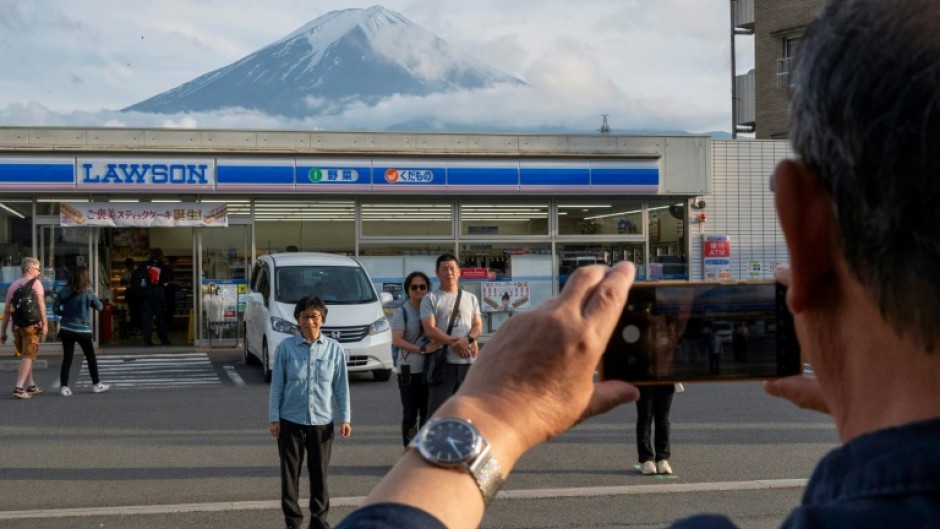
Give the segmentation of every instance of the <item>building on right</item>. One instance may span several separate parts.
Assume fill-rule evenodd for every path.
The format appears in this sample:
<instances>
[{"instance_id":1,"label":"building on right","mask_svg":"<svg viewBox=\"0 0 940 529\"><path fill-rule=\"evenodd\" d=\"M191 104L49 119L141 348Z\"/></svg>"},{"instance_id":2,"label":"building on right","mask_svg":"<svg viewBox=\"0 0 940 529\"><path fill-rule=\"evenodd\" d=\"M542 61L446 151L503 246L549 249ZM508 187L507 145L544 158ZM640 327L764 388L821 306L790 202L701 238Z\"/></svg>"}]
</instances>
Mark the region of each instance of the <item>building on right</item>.
<instances>
[{"instance_id":1,"label":"building on right","mask_svg":"<svg viewBox=\"0 0 940 529\"><path fill-rule=\"evenodd\" d=\"M823 4L825 0L731 0L731 15L732 55L735 51L736 36L753 34L754 56L754 70L745 74L736 76L732 91L734 123L732 128L737 132L753 132L756 139L786 139L788 132L789 117L788 113L791 64L805 30Z\"/></svg>"}]
</instances>

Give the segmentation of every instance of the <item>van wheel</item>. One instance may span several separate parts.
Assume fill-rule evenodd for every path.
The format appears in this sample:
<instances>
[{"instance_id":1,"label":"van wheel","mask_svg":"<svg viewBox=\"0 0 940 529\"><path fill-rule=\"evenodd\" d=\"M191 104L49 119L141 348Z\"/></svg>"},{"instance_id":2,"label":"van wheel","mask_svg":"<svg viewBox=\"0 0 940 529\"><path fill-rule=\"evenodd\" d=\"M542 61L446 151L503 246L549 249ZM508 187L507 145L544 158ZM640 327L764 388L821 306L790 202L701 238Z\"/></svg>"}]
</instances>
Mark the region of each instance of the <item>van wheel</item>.
<instances>
[{"instance_id":1,"label":"van wheel","mask_svg":"<svg viewBox=\"0 0 940 529\"><path fill-rule=\"evenodd\" d=\"M392 373L392 369L386 370L376 370L372 371L373 376L376 381L384 382L390 380Z\"/></svg>"},{"instance_id":2,"label":"van wheel","mask_svg":"<svg viewBox=\"0 0 940 529\"><path fill-rule=\"evenodd\" d=\"M266 383L270 383L272 380L272 371L269 366L269 357L268 344L265 338L262 345L262 362L263 378Z\"/></svg>"}]
</instances>

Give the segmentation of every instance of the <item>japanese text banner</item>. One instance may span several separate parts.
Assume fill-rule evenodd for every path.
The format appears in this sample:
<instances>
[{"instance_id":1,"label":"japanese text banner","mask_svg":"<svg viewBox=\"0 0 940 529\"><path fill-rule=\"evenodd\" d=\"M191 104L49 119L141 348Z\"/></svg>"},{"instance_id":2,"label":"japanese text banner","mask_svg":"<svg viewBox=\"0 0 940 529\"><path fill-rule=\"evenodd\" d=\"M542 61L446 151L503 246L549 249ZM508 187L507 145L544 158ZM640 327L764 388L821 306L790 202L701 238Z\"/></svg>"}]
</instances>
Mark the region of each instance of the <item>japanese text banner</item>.
<instances>
[{"instance_id":1,"label":"japanese text banner","mask_svg":"<svg viewBox=\"0 0 940 529\"><path fill-rule=\"evenodd\" d=\"M227 227L227 204L179 203L64 203L60 203L60 225L66 227Z\"/></svg>"}]
</instances>

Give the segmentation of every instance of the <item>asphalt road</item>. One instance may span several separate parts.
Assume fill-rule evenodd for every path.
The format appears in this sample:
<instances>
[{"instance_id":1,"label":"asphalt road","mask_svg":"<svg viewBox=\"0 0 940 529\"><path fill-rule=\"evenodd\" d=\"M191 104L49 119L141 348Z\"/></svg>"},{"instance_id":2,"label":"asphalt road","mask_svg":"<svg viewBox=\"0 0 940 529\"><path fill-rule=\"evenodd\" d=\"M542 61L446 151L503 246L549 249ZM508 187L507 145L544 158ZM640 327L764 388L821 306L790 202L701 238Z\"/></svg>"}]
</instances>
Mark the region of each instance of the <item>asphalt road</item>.
<instances>
[{"instance_id":1,"label":"asphalt road","mask_svg":"<svg viewBox=\"0 0 940 529\"><path fill-rule=\"evenodd\" d=\"M258 367L242 365L239 353L217 350L206 355L211 377L190 350L175 349L109 352L101 356L112 365L101 378L124 377L110 392L92 395L75 366L72 398L62 398L51 388L58 379L58 356L43 355L50 367L35 374L47 392L26 402L9 398L16 372L0 371L0 523L3 528L198 528L281 527L276 447L266 428L267 389ZM798 499L817 459L837 444L836 432L828 418L765 396L758 383L688 384L686 392L676 396L672 411L673 477L644 477L635 470L634 407L626 406L590 420L524 456L498 499L492 504L482 525L489 528L569 527L622 528L663 526L677 517L704 512L726 513L744 528L775 528ZM353 435L335 442L330 478L333 523L353 509L401 454L397 389L394 382L373 382L370 376L352 377ZM161 378L144 364L165 361L173 375ZM173 354L185 359L195 367L175 369Z\"/></svg>"}]
</instances>

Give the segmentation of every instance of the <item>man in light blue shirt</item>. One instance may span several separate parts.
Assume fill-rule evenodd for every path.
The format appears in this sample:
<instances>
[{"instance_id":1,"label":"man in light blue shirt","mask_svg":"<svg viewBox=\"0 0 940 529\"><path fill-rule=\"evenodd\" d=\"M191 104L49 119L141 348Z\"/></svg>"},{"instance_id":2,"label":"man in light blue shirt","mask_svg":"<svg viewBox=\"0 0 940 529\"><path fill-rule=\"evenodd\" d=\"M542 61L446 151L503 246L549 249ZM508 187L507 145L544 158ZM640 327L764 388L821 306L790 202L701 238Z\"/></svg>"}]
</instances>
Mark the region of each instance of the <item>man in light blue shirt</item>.
<instances>
[{"instance_id":1,"label":"man in light blue shirt","mask_svg":"<svg viewBox=\"0 0 940 529\"><path fill-rule=\"evenodd\" d=\"M339 343L320 332L328 311L322 300L315 296L306 296L295 305L294 316L302 333L283 340L276 350L270 389L269 410L270 432L277 439L280 461L282 498L281 502L287 528L299 528L303 520L303 514L298 502L299 494L299 480L305 452L307 456L311 492L310 496L311 527L328 528L327 517L329 506L327 475L334 432L333 399L337 403L342 438L351 435L349 387L344 350Z\"/></svg>"}]
</instances>

